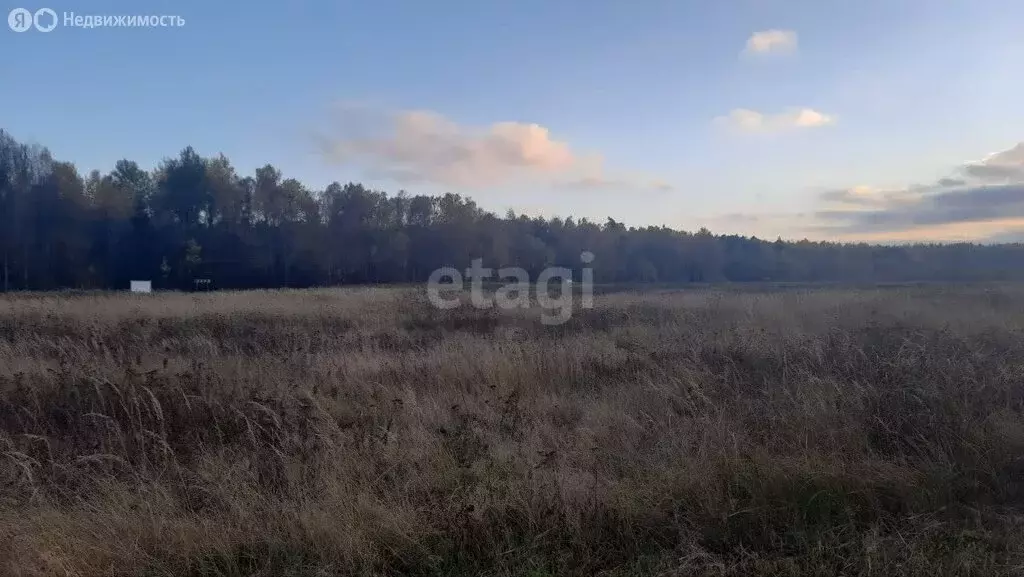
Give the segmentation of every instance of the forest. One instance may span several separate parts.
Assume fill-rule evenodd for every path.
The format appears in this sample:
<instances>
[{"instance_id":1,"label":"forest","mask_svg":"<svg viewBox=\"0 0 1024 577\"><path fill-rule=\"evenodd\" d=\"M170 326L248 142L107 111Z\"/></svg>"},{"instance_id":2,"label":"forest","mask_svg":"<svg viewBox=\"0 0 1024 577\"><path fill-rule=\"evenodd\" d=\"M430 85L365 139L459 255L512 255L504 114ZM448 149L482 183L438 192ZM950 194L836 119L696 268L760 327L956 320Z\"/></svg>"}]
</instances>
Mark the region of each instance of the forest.
<instances>
[{"instance_id":1,"label":"forest","mask_svg":"<svg viewBox=\"0 0 1024 577\"><path fill-rule=\"evenodd\" d=\"M196 279L208 279L214 289L328 286L346 284L423 282L439 266L467 267L477 257L488 267L520 266L534 275L547 266L578 267L581 251L594 252L594 281L606 283L813 282L872 283L1024 280L1024 245L946 244L878 245L717 235L705 228L691 232L662 227L633 227L609 217L602 223L583 219L493 214L461 194L425 195L399 191L393 195L358 183L333 183L322 190L312 190L268 163L250 176L239 175L226 156L204 157L189 146L149 170L128 159L118 161L110 172L81 173L73 162L55 159L44 146L22 143L0 129L0 290L125 289L131 279L152 279L157 289L191 289Z\"/></svg>"}]
</instances>

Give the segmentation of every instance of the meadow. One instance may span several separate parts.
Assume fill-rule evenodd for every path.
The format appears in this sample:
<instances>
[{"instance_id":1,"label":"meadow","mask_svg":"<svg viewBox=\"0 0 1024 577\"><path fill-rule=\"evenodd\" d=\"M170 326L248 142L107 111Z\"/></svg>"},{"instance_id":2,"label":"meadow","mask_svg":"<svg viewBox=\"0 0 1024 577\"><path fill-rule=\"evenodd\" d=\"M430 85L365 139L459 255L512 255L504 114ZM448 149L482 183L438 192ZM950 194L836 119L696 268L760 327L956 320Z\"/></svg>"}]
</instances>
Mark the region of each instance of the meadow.
<instances>
[{"instance_id":1,"label":"meadow","mask_svg":"<svg viewBox=\"0 0 1024 577\"><path fill-rule=\"evenodd\" d=\"M434 309L416 287L137 295L30 293L0 296L0 574L14 577L329 576L337 575L470 576L1021 575L1024 569L1024 285L726 290L711 288L608 292L562 325L543 325L537 310Z\"/></svg>"}]
</instances>

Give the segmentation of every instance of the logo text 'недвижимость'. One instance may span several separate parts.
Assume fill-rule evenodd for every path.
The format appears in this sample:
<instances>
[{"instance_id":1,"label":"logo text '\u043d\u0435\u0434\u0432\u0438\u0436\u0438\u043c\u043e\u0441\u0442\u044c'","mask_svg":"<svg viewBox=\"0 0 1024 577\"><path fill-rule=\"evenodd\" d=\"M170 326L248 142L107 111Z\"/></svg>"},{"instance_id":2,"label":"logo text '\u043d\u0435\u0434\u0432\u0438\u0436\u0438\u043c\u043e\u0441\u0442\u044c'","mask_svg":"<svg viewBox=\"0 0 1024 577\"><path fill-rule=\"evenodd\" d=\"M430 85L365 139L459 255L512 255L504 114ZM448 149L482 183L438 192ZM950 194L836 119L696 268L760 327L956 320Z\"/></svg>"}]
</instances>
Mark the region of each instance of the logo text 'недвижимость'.
<instances>
[{"instance_id":1,"label":"logo text '\u043d\u0435\u0434\u0432\u0438\u0436\u0438\u043c\u043e\u0441\u0442\u044c'","mask_svg":"<svg viewBox=\"0 0 1024 577\"><path fill-rule=\"evenodd\" d=\"M59 26L84 29L103 28L178 28L185 26L185 19L177 15L139 15L77 14L73 12L64 12L60 15L51 8L41 8L34 11L23 8L15 8L9 12L8 21L10 29L16 32L26 32L32 29L42 32L51 32Z\"/></svg>"}]
</instances>

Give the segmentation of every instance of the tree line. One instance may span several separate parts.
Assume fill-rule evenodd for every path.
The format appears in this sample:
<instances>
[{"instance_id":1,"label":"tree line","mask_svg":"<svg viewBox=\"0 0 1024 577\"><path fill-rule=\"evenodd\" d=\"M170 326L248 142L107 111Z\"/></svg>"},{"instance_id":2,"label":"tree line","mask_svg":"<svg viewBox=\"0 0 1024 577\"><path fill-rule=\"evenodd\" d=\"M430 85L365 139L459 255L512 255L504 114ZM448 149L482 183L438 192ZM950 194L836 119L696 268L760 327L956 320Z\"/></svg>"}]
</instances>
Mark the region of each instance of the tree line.
<instances>
[{"instance_id":1,"label":"tree line","mask_svg":"<svg viewBox=\"0 0 1024 577\"><path fill-rule=\"evenodd\" d=\"M592 251L595 282L718 282L722 281L861 282L1024 280L1024 245L936 244L884 246L855 243L768 240L734 235L716 235L704 228L692 233L663 227L629 227L611 218L600 224L586 219L529 217L511 212L502 217L480 208L472 199L450 193L436 196L387 193L354 183L333 183L322 190L312 190L268 164L249 176L238 175L226 156L203 157L190 147L147 171L131 160L119 160L110 172L81 174L72 163L54 159L46 148L20 143L0 129L0 286L3 290L94 289L126 288L132 279L151 279L157 288L190 289L196 279L209 279L214 288L302 287L339 284L423 282L440 266L468 267L473 259L482 258L486 267L519 266L535 277L547 266L581 267L580 253Z\"/></svg>"}]
</instances>

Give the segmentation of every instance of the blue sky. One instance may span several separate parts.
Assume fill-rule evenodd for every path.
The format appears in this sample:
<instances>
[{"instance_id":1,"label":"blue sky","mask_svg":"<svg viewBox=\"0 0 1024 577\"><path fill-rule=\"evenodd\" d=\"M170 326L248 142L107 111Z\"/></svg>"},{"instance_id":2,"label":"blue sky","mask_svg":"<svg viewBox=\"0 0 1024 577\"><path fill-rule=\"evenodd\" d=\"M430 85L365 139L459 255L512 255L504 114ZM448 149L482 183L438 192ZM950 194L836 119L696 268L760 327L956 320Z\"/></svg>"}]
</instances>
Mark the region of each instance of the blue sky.
<instances>
[{"instance_id":1,"label":"blue sky","mask_svg":"<svg viewBox=\"0 0 1024 577\"><path fill-rule=\"evenodd\" d=\"M1013 148L1024 139L1023 2L947 0L734 0L519 0L515 2L356 0L234 3L190 0L48 0L35 4L22 0L7 3L5 13L16 7L102 15L181 15L183 27L85 29L61 26L49 33L0 29L0 125L20 140L41 143L83 170L109 170L125 156L149 167L189 144L206 156L224 152L242 174L268 162L317 189L332 181L358 180L389 191L461 192L490 209L619 221L768 236L884 240L1006 237L1024 229L1024 149ZM992 203L989 211L952 211L976 199Z\"/></svg>"}]
</instances>

